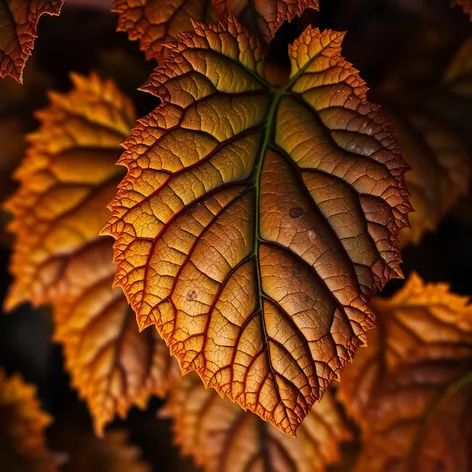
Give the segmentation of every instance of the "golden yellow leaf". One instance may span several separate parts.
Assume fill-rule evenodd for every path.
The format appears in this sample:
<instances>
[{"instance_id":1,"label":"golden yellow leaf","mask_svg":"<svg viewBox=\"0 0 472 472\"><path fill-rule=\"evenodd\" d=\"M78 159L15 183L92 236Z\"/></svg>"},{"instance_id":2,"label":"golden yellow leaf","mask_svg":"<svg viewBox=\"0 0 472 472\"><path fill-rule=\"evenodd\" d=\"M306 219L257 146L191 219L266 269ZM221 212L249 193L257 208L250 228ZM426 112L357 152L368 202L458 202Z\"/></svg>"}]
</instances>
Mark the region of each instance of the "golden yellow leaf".
<instances>
[{"instance_id":1,"label":"golden yellow leaf","mask_svg":"<svg viewBox=\"0 0 472 472\"><path fill-rule=\"evenodd\" d=\"M461 6L464 12L464 13L468 14L471 21L472 21L472 1L470 0L452 0L451 2L453 6L458 5L456 6Z\"/></svg>"},{"instance_id":2,"label":"golden yellow leaf","mask_svg":"<svg viewBox=\"0 0 472 472\"><path fill-rule=\"evenodd\" d=\"M114 164L120 152L119 144L128 134L135 118L132 105L111 82L100 80L95 74L87 78L73 74L74 87L67 95L51 94L52 104L37 115L42 124L39 130L29 136L30 146L24 161L16 173L21 187L5 205L15 216L10 228L16 235L11 268L15 279L5 304L10 308L23 301L30 301L35 304L50 303L54 307L55 339L63 343L66 362L73 384L88 403L95 422L95 429L100 435L104 425L117 414L124 416L131 405L143 407L151 394L163 394L178 371L176 363L171 360L167 348L155 332L139 334L135 318L120 290L111 288L115 269L112 259L112 238L99 238L98 233L106 218L106 204L114 193L122 173Z\"/></svg>"},{"instance_id":3,"label":"golden yellow leaf","mask_svg":"<svg viewBox=\"0 0 472 472\"><path fill-rule=\"evenodd\" d=\"M443 80L444 85L455 94L467 98L472 99L472 36L463 42L463 43L449 65Z\"/></svg>"},{"instance_id":4,"label":"golden yellow leaf","mask_svg":"<svg viewBox=\"0 0 472 472\"><path fill-rule=\"evenodd\" d=\"M339 388L340 397L348 412L362 427L364 449L358 471L434 471L438 470L464 472L469 469L459 466L465 454L454 447L454 442L469 441L472 430L462 439L456 436L472 426L471 422L460 423L460 416L472 419L465 411L472 405L466 401L472 386L465 387L465 383L471 381L470 375L472 364L472 306L468 304L468 298L451 293L448 285L443 283L425 284L416 274L412 274L405 286L390 299L375 299L374 308L377 315L378 329L370 332L368 338L369 347L359 350L352 364L344 370ZM441 469L437 464L441 455L445 461ZM455 391L463 382L465 390ZM451 448L447 453L446 445L449 440ZM451 465L457 460L457 470Z\"/></svg>"},{"instance_id":5,"label":"golden yellow leaf","mask_svg":"<svg viewBox=\"0 0 472 472\"><path fill-rule=\"evenodd\" d=\"M128 32L130 40L139 40L141 49L145 52L147 60L154 58L160 60L165 52L163 44L172 40L176 40L178 34L192 29L192 20L207 20L212 6L211 0L115 0L113 11L119 14L117 30Z\"/></svg>"},{"instance_id":6,"label":"golden yellow leaf","mask_svg":"<svg viewBox=\"0 0 472 472\"><path fill-rule=\"evenodd\" d=\"M262 42L269 43L274 37L277 31L285 21L292 21L297 15L301 15L305 9L309 8L319 10L319 0L213 0L217 14L220 18L224 18L234 14L239 20L246 27L260 38Z\"/></svg>"},{"instance_id":7,"label":"golden yellow leaf","mask_svg":"<svg viewBox=\"0 0 472 472\"><path fill-rule=\"evenodd\" d=\"M468 192L470 173L470 157L460 138L446 123L424 114L417 113L400 115L390 113L391 120L401 146L404 150L404 158L411 167L411 171L406 174L407 187L411 195L410 200L415 211L410 216L410 227L402 231L400 235L401 246L405 246L411 243L415 244L419 242L425 232L435 230L443 218L452 208L462 195Z\"/></svg>"},{"instance_id":8,"label":"golden yellow leaf","mask_svg":"<svg viewBox=\"0 0 472 472\"><path fill-rule=\"evenodd\" d=\"M168 403L159 416L172 418L174 422L175 441L181 446L183 454L192 456L197 464L207 472L230 472L261 471L269 470L273 472L323 472L326 465L335 463L340 459L339 448L340 443L351 439L351 435L330 392L326 393L322 401L312 408L304 422L298 430L296 439L290 438L256 416L241 409L238 405L220 397L214 390L206 389L196 375L185 376L180 385L171 390Z\"/></svg>"},{"instance_id":9,"label":"golden yellow leaf","mask_svg":"<svg viewBox=\"0 0 472 472\"><path fill-rule=\"evenodd\" d=\"M36 388L32 385L25 383L19 374L15 374L8 378L0 367L0 469L6 472L12 471L33 472L53 472L57 470L57 457L47 449L45 435L45 430L53 420L46 412L42 411L36 396Z\"/></svg>"},{"instance_id":10,"label":"golden yellow leaf","mask_svg":"<svg viewBox=\"0 0 472 472\"><path fill-rule=\"evenodd\" d=\"M125 143L126 150L119 162L129 170L110 206L112 214L104 230L115 237L116 283L122 286L138 318L140 328L155 324L186 372L196 370L208 386L213 387L291 435L355 351L374 321L367 300L391 278L400 275L397 233L407 222L408 204L403 175L405 168L394 140L376 106L366 102L366 88L355 69L341 57L340 47L343 34L309 28L289 49L292 66L290 81L282 88L271 88L264 78L261 46L233 17L226 23L196 24L194 33L184 33L151 77L146 90L160 97L164 103L142 120Z\"/></svg>"},{"instance_id":11,"label":"golden yellow leaf","mask_svg":"<svg viewBox=\"0 0 472 472\"><path fill-rule=\"evenodd\" d=\"M69 258L85 245L98 238L97 234L107 215L104 204L114 191L123 173L114 164L120 152L119 144L127 135L135 120L132 104L121 94L111 82L103 82L93 75L88 79L72 74L74 87L70 93L65 95L50 93L51 104L48 108L36 113L42 128L28 136L29 147L26 157L13 176L21 183L19 189L4 205L15 217L9 228L17 236L10 268L15 278L9 290L6 307L10 309L22 302L29 301L36 305L48 302L53 297L63 269Z\"/></svg>"},{"instance_id":12,"label":"golden yellow leaf","mask_svg":"<svg viewBox=\"0 0 472 472\"><path fill-rule=\"evenodd\" d=\"M34 41L37 37L36 32L37 26L39 19L42 14L59 15L61 8L63 4L63 0L5 0L0 3L0 77L10 76L22 84L23 78L23 71L26 61L31 54L34 46Z\"/></svg>"}]
</instances>

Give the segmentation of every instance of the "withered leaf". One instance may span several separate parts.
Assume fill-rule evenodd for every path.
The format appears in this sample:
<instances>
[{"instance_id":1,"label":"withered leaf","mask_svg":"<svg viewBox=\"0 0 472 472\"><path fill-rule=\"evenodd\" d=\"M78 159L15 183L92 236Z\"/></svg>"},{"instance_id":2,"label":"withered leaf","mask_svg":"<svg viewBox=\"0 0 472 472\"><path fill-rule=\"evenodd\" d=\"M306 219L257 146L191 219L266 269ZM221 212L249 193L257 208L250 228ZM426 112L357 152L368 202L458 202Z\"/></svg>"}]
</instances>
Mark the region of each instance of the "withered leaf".
<instances>
[{"instance_id":1,"label":"withered leaf","mask_svg":"<svg viewBox=\"0 0 472 472\"><path fill-rule=\"evenodd\" d=\"M297 439L292 439L251 413L243 411L238 405L220 397L214 390L206 389L196 375L185 376L181 385L171 390L168 403L160 415L174 419L175 440L181 446L183 454L192 456L197 464L207 472L243 472L247 471L296 472L323 472L327 464L333 464L339 460L339 446L341 442L351 439L351 435L339 412L333 396L328 391L318 404L312 408L304 422L297 431Z\"/></svg>"},{"instance_id":2,"label":"withered leaf","mask_svg":"<svg viewBox=\"0 0 472 472\"><path fill-rule=\"evenodd\" d=\"M42 411L36 396L36 387L25 383L19 374L15 374L8 378L3 369L0 368L0 470L5 471L44 472L54 472L58 470L58 457L49 451L44 434L52 419L46 412Z\"/></svg>"},{"instance_id":3,"label":"withered leaf","mask_svg":"<svg viewBox=\"0 0 472 472\"><path fill-rule=\"evenodd\" d=\"M234 14L247 29L257 35L263 43L269 43L274 37L277 31L285 21L292 21L297 15L300 16L305 9L309 8L319 10L319 0L213 0L217 14L221 18Z\"/></svg>"},{"instance_id":4,"label":"withered leaf","mask_svg":"<svg viewBox=\"0 0 472 472\"><path fill-rule=\"evenodd\" d=\"M38 22L42 14L59 15L64 1L62 0L5 0L0 3L0 77L11 76L22 84L24 66L34 47L34 42L37 36L36 33Z\"/></svg>"},{"instance_id":5,"label":"withered leaf","mask_svg":"<svg viewBox=\"0 0 472 472\"><path fill-rule=\"evenodd\" d=\"M117 30L128 32L130 40L139 40L141 49L145 52L147 59L161 59L164 53L163 44L169 41L177 39L177 34L192 29L192 20L207 20L212 7L211 0L115 0L113 11L119 14Z\"/></svg>"},{"instance_id":6,"label":"withered leaf","mask_svg":"<svg viewBox=\"0 0 472 472\"><path fill-rule=\"evenodd\" d=\"M370 331L368 338L369 347L359 350L353 363L344 370L339 388L340 398L346 406L348 413L360 423L363 434L363 453L357 470L382 471L464 471L469 470L461 465L467 456L459 449L471 439L472 424L468 419L460 425L461 417L470 419L471 384L466 387L472 365L472 308L468 303L468 298L450 293L447 283L425 284L416 274L412 274L405 286L390 299L375 299L374 308L377 315L378 330Z\"/></svg>"},{"instance_id":7,"label":"withered leaf","mask_svg":"<svg viewBox=\"0 0 472 472\"><path fill-rule=\"evenodd\" d=\"M436 118L420 113L402 114L390 113L390 118L401 146L404 150L404 158L411 167L411 171L406 174L406 183L411 196L410 201L415 211L410 216L410 227L403 230L400 235L401 246L405 246L411 243L415 244L419 242L425 232L435 230L441 221L457 202L459 198L467 193L469 185L471 159L468 152L457 133L446 123Z\"/></svg>"},{"instance_id":8,"label":"withered leaf","mask_svg":"<svg viewBox=\"0 0 472 472\"><path fill-rule=\"evenodd\" d=\"M51 94L52 105L37 114L41 124L40 129L29 136L29 148L25 159L16 174L21 186L5 205L15 216L9 228L17 235L10 267L15 278L7 298L6 306L11 309L20 302L29 301L35 304L50 303L54 307L55 338L63 344L66 361L74 385L89 405L97 433L101 433L104 425L117 414L124 415L131 405L144 406L150 394L163 394L179 369L161 339L153 332L139 334L135 318L120 290L113 290L112 284L115 268L112 259L112 238L99 238L98 233L106 218L106 204L114 193L121 176L120 170L114 164L120 152L119 144L128 134L135 118L132 105L111 82L100 80L95 74L87 78L73 74L74 88L67 94Z\"/></svg>"},{"instance_id":9,"label":"withered leaf","mask_svg":"<svg viewBox=\"0 0 472 472\"><path fill-rule=\"evenodd\" d=\"M467 472L471 470L470 445L472 441L472 367L471 344L469 344L469 355L462 355L459 348L454 355L451 349L443 359L426 360L405 365L398 372L386 376L381 387L376 391L374 399L365 413L362 444L363 448L354 472Z\"/></svg>"},{"instance_id":10,"label":"withered leaf","mask_svg":"<svg viewBox=\"0 0 472 472\"><path fill-rule=\"evenodd\" d=\"M407 222L408 204L403 175L405 167L393 138L377 107L365 101L366 88L355 69L340 56L341 33L308 28L289 49L292 65L291 80L282 88L271 88L264 78L261 46L233 17L226 23L195 24L195 32L182 34L180 42L172 44L166 60L157 68L144 89L160 97L164 103L142 120L125 143L126 150L119 162L129 170L110 206L112 214L103 232L115 236L116 284L121 285L138 317L140 328L155 324L186 372L196 370L208 386L213 387L291 435L361 343L373 320L367 300L391 278L400 275L397 233Z\"/></svg>"},{"instance_id":11,"label":"withered leaf","mask_svg":"<svg viewBox=\"0 0 472 472\"><path fill-rule=\"evenodd\" d=\"M112 248L108 238L86 246L70 259L61 276L58 295L52 300L55 311L55 339L63 344L66 366L71 375L73 385L87 401L97 434L101 434L106 423L113 419L116 414L125 417L130 406L146 407L150 394L165 395L169 386L181 378L178 364L170 357L168 349L154 329L139 333L134 316L121 291L111 289L115 268L112 259Z\"/></svg>"}]
</instances>

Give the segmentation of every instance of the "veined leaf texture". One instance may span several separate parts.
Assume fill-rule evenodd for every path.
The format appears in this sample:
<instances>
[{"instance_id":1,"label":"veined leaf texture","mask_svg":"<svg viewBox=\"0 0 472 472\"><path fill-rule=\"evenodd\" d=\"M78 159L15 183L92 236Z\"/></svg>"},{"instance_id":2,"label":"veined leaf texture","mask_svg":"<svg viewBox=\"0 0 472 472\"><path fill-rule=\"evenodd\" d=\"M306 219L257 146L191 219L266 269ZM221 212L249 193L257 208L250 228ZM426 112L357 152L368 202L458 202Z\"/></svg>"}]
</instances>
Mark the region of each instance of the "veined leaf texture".
<instances>
[{"instance_id":1,"label":"veined leaf texture","mask_svg":"<svg viewBox=\"0 0 472 472\"><path fill-rule=\"evenodd\" d=\"M301 15L306 8L319 9L319 0L150 0L115 0L113 11L119 14L118 31L128 31L130 39L140 41L141 48L145 51L147 59L162 59L166 52L165 43L179 39L177 34L192 30L192 21L207 21L216 16L221 19L234 15L247 27L256 34L263 44L267 45L273 38L276 32L285 21L292 21L296 15Z\"/></svg>"},{"instance_id":2,"label":"veined leaf texture","mask_svg":"<svg viewBox=\"0 0 472 472\"><path fill-rule=\"evenodd\" d=\"M54 311L54 338L63 344L66 365L71 375L72 383L87 402L94 420L96 433L101 434L104 426L117 414L124 416L131 405L144 407L151 394L164 394L174 378L180 377L177 364L170 358L167 348L154 330L139 334L134 315L120 290L111 289L116 266L112 263L112 239L97 236L108 215L106 205L114 192L123 172L114 165L120 153L119 143L127 136L135 119L133 105L110 81L103 81L95 75L86 77L71 75L74 86L68 94L50 94L51 105L37 114L42 126L28 137L29 145L27 155L15 174L21 186L5 205L15 217L8 228L17 235L10 269L15 277L5 304L10 309L22 302L29 301L35 305L50 303Z\"/></svg>"},{"instance_id":3,"label":"veined leaf texture","mask_svg":"<svg viewBox=\"0 0 472 472\"><path fill-rule=\"evenodd\" d=\"M362 433L362 451L355 471L383 472L390 469L399 472L463 471L470 469L470 454L472 399L472 309L469 298L452 293L445 283L426 284L417 274L412 274L406 284L390 299L375 298L374 306L377 316L378 329L370 332L368 337L369 347L359 351L353 364L345 368L340 385L340 397L350 414L360 425Z\"/></svg>"},{"instance_id":4,"label":"veined leaf texture","mask_svg":"<svg viewBox=\"0 0 472 472\"><path fill-rule=\"evenodd\" d=\"M115 283L122 286L138 318L141 329L154 324L177 357L184 372L197 371L205 383L291 435L361 343L374 322L368 299L391 278L401 276L397 234L406 224L410 209L404 180L405 164L379 108L366 101L366 88L358 73L341 55L342 33L309 28L289 48L291 74L287 85L274 89L264 78L262 48L256 38L233 17L226 22L194 25L194 32L181 34L179 43L171 43L165 60L155 71L144 89L162 99L162 105L141 120L124 144L126 149L119 162L129 170L110 206L112 214L103 232L115 236L114 256L118 265Z\"/></svg>"},{"instance_id":5,"label":"veined leaf texture","mask_svg":"<svg viewBox=\"0 0 472 472\"><path fill-rule=\"evenodd\" d=\"M351 439L351 434L342 416L331 392L327 392L323 399L313 407L305 420L298 430L296 440L289 437L251 413L243 411L237 404L221 398L213 389L205 389L200 379L194 373L183 378L179 387L171 390L168 403L159 416L172 418L174 422L175 440L181 447L183 454L192 456L197 464L207 472L240 472L253 471L290 472L323 472L328 464L336 463L340 458L340 443Z\"/></svg>"},{"instance_id":6,"label":"veined leaf texture","mask_svg":"<svg viewBox=\"0 0 472 472\"><path fill-rule=\"evenodd\" d=\"M62 0L5 0L0 3L0 19L1 23L0 34L0 77L10 76L21 83L23 79L23 71L25 64L33 49L35 40L37 27L40 16L44 14L55 15L59 15L64 1Z\"/></svg>"}]
</instances>

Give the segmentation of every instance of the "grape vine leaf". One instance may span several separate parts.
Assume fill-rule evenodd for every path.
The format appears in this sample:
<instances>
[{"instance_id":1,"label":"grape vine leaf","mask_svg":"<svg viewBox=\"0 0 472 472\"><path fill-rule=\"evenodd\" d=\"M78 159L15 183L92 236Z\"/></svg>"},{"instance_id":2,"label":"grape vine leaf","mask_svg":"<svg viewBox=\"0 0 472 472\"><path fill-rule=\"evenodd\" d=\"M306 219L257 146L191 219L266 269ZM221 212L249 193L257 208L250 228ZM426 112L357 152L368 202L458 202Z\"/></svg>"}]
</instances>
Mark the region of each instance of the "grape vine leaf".
<instances>
[{"instance_id":1,"label":"grape vine leaf","mask_svg":"<svg viewBox=\"0 0 472 472\"><path fill-rule=\"evenodd\" d=\"M470 0L452 0L452 6L461 6L464 12L464 13L468 14L471 21L472 21L472 1Z\"/></svg>"},{"instance_id":2,"label":"grape vine leaf","mask_svg":"<svg viewBox=\"0 0 472 472\"><path fill-rule=\"evenodd\" d=\"M242 472L250 470L265 470L285 472L324 472L327 464L333 464L339 461L340 455L339 447L340 443L351 439L351 434L341 415L331 392L327 392L321 401L313 407L304 422L297 431L297 439L292 439L251 413L243 411L238 405L220 397L214 390L206 389L197 375L188 375L182 379L181 385L171 390L167 404L160 412L161 417L172 418L176 444L181 446L183 454L192 456L197 464L207 472Z\"/></svg>"},{"instance_id":3,"label":"grape vine leaf","mask_svg":"<svg viewBox=\"0 0 472 472\"><path fill-rule=\"evenodd\" d=\"M117 30L128 32L130 40L139 40L141 49L145 52L147 59L161 59L165 53L163 44L172 40L176 40L178 34L192 29L192 20L205 20L209 18L211 7L211 0L115 0L113 11L119 14Z\"/></svg>"},{"instance_id":4,"label":"grape vine leaf","mask_svg":"<svg viewBox=\"0 0 472 472\"><path fill-rule=\"evenodd\" d=\"M150 394L163 394L179 369L156 332L140 334L122 291L111 289L115 269L112 259L112 238L99 238L98 233L107 216L106 204L114 193L122 173L114 164L120 153L119 143L128 135L135 118L132 103L121 94L112 82L103 81L93 74L88 78L73 74L74 88L67 94L51 94L51 106L36 114L42 126L28 137L29 147L26 157L16 173L21 186L5 205L15 216L9 227L16 235L11 265L14 281L7 296L6 307L10 310L20 302L29 301L35 304L50 303L54 309L55 339L63 344L66 364L71 374L73 384L88 403L95 421L95 429L100 435L104 425L117 413L123 416L131 405L144 406Z\"/></svg>"},{"instance_id":5,"label":"grape vine leaf","mask_svg":"<svg viewBox=\"0 0 472 472\"><path fill-rule=\"evenodd\" d=\"M147 60L152 59L163 60L167 50L163 46L170 41L177 40L180 33L192 30L192 21L207 21L216 15L221 19L225 19L234 14L249 30L254 32L263 43L267 44L272 40L280 26L286 21L292 21L295 16L301 15L306 8L319 9L319 0L273 0L269 1L247 0L115 0L113 11L119 14L119 18L117 30L128 32L130 40L139 40L141 49L145 52Z\"/></svg>"},{"instance_id":6,"label":"grape vine leaf","mask_svg":"<svg viewBox=\"0 0 472 472\"><path fill-rule=\"evenodd\" d=\"M34 42L37 36L36 33L38 22L42 14L59 15L64 1L62 0L5 0L0 3L0 77L10 76L22 84L24 66L34 47Z\"/></svg>"},{"instance_id":7,"label":"grape vine leaf","mask_svg":"<svg viewBox=\"0 0 472 472\"><path fill-rule=\"evenodd\" d=\"M439 224L461 197L467 194L469 186L470 170L470 155L456 132L446 122L423 113L395 113L389 112L389 117L400 144L404 151L404 157L412 170L406 174L407 187L410 193L410 200L415 212L410 215L410 227L402 231L400 235L400 242L403 247L411 243L416 244L420 241L425 232L435 230Z\"/></svg>"},{"instance_id":8,"label":"grape vine leaf","mask_svg":"<svg viewBox=\"0 0 472 472\"><path fill-rule=\"evenodd\" d=\"M50 451L46 444L45 431L52 421L51 416L42 410L36 396L36 387L25 383L19 374L14 374L9 378L0 367L0 412L1 416L0 429L1 440L0 445L0 468L4 471L20 470L26 472L54 472L58 470L58 456Z\"/></svg>"},{"instance_id":9,"label":"grape vine leaf","mask_svg":"<svg viewBox=\"0 0 472 472\"><path fill-rule=\"evenodd\" d=\"M216 12L219 18L226 18L233 13L243 25L250 31L256 34L262 43L268 44L274 37L277 31L285 21L291 22L296 16L300 16L306 8L310 8L315 10L319 10L319 0L272 0L268 1L254 0L213 0Z\"/></svg>"},{"instance_id":10,"label":"grape vine leaf","mask_svg":"<svg viewBox=\"0 0 472 472\"><path fill-rule=\"evenodd\" d=\"M102 233L115 236L114 255L117 265L116 284L122 286L136 314L141 329L155 324L185 373L196 369L208 387L213 387L291 435L355 351L374 321L367 300L391 278L401 276L397 234L406 224L410 208L404 181L405 163L378 107L365 101L366 88L355 69L340 56L341 33L308 28L289 49L292 66L291 78L284 88L269 87L263 75L262 48L256 39L233 17L226 22L195 25L195 32L182 34L180 42L171 44L167 58L155 71L144 88L162 99L162 104L141 121L124 144L126 149L119 162L129 170L109 208L113 211Z\"/></svg>"},{"instance_id":11,"label":"grape vine leaf","mask_svg":"<svg viewBox=\"0 0 472 472\"><path fill-rule=\"evenodd\" d=\"M438 379L442 378L441 369L447 370L447 366L463 359L472 359L472 307L468 304L469 298L451 293L448 285L444 283L425 283L416 273L412 273L403 288L389 299L375 298L373 302L378 329L370 331L368 337L368 347L357 352L354 362L344 369L339 387L339 397L352 417L365 428L369 428L369 422L373 421L369 410L373 409L377 398L389 379L399 388L399 383L404 377L414 391L414 383L418 382L419 397L411 396L412 402L417 402L423 394L428 395L427 378L425 378L425 392L420 392L421 376L416 381L410 377L414 372L428 374L431 366L438 364ZM400 392L398 402L407 398L409 388L406 383L405 397ZM385 390L393 403L393 390L386 385ZM402 417L401 411L408 412L401 409L396 421L400 421ZM394 410L385 413L395 415ZM398 380L394 377L399 371Z\"/></svg>"},{"instance_id":12,"label":"grape vine leaf","mask_svg":"<svg viewBox=\"0 0 472 472\"><path fill-rule=\"evenodd\" d=\"M375 397L366 412L364 427L362 434L362 451L353 472L383 472L389 470L397 472L470 472L470 446L472 439L472 359L470 355L462 357L457 350L457 356L447 353L443 360L438 359L415 362L405 365L398 371L385 377L383 384L376 392Z\"/></svg>"}]
</instances>

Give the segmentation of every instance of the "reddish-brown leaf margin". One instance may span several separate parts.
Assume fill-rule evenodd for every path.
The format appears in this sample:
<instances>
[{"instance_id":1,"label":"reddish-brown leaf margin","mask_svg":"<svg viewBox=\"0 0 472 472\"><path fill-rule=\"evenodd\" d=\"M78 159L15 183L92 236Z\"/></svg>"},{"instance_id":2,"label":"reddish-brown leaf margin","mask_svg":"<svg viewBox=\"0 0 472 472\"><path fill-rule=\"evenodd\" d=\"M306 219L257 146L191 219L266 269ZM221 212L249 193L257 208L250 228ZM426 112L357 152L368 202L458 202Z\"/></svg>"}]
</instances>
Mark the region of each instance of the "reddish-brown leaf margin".
<instances>
[{"instance_id":1,"label":"reddish-brown leaf margin","mask_svg":"<svg viewBox=\"0 0 472 472\"><path fill-rule=\"evenodd\" d=\"M34 42L37 36L36 32L39 19L43 14L47 14L55 16L59 15L64 2L64 0L4 0L0 5L0 14L2 19L8 18L10 22L0 26L0 77L10 76L22 84L23 80L23 72L27 59L31 54L34 47Z\"/></svg>"}]
</instances>

